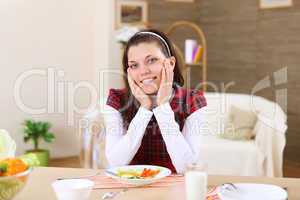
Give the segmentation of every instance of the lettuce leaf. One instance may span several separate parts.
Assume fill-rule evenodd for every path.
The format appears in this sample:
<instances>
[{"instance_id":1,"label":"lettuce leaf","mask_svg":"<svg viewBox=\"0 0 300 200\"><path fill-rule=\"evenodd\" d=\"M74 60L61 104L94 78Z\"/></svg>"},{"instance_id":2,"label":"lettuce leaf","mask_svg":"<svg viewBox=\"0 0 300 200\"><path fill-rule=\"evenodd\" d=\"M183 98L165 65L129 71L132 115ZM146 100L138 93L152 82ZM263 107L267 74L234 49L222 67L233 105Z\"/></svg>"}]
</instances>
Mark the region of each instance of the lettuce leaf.
<instances>
[{"instance_id":1,"label":"lettuce leaf","mask_svg":"<svg viewBox=\"0 0 300 200\"><path fill-rule=\"evenodd\" d=\"M39 166L40 164L40 163L36 155L32 153L30 153L17 157L20 159L26 164L30 167L32 167Z\"/></svg>"},{"instance_id":2,"label":"lettuce leaf","mask_svg":"<svg viewBox=\"0 0 300 200\"><path fill-rule=\"evenodd\" d=\"M7 166L8 168L7 163L0 163L0 174L3 173L5 173L7 170Z\"/></svg>"},{"instance_id":3,"label":"lettuce leaf","mask_svg":"<svg viewBox=\"0 0 300 200\"><path fill-rule=\"evenodd\" d=\"M0 159L2 158L13 157L15 156L16 146L16 145L15 141L11 138L9 134L6 130L0 129Z\"/></svg>"}]
</instances>

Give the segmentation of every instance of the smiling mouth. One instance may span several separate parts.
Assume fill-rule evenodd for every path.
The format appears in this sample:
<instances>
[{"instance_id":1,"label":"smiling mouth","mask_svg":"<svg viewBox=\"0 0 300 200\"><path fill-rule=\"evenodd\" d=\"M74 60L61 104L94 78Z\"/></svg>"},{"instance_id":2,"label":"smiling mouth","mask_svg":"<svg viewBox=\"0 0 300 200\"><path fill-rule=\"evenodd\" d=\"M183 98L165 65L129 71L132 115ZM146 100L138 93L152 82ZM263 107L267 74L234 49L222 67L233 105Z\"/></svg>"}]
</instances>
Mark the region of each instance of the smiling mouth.
<instances>
[{"instance_id":1,"label":"smiling mouth","mask_svg":"<svg viewBox=\"0 0 300 200\"><path fill-rule=\"evenodd\" d=\"M149 84L153 83L156 78L157 77L146 79L145 79L140 82L145 85L145 84Z\"/></svg>"}]
</instances>

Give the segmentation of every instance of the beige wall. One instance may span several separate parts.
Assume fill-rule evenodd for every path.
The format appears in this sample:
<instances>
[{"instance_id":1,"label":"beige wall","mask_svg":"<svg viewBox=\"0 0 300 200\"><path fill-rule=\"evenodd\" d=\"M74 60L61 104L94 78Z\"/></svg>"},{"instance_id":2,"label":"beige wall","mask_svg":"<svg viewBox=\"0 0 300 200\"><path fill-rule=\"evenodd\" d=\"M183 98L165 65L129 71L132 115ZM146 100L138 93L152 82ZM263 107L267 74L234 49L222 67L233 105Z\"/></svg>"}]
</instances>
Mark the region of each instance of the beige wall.
<instances>
[{"instance_id":1,"label":"beige wall","mask_svg":"<svg viewBox=\"0 0 300 200\"><path fill-rule=\"evenodd\" d=\"M0 53L1 57L0 62L1 71L0 87L1 95L0 114L0 128L7 129L18 143L18 154L33 146L29 144L24 146L21 123L26 118L50 121L53 125L53 131L58 139L51 145L42 143L42 147L49 147L53 157L75 155L78 151L77 126L79 114L72 115L69 101L70 89L67 85L74 87L84 80L95 86L99 85L97 76L100 69L106 68L110 65L109 49L111 38L113 9L112 0L94 0L90 1L76 0L58 0L38 1L28 0L24 1L18 0L2 0L0 4ZM42 75L33 75L28 77L22 82L20 90L22 102L28 107L47 109L41 114L30 114L20 107L14 99L14 89L16 81L23 73L37 69L46 74ZM90 94L85 87L75 91L74 102L79 108L87 108L91 101ZM54 83L47 85L48 66L54 70L56 79ZM64 92L57 92L59 85L64 84ZM64 110L59 112L59 101L63 103ZM58 77L58 70L64 71L64 76ZM54 92L49 92L48 88L54 88Z\"/></svg>"}]
</instances>

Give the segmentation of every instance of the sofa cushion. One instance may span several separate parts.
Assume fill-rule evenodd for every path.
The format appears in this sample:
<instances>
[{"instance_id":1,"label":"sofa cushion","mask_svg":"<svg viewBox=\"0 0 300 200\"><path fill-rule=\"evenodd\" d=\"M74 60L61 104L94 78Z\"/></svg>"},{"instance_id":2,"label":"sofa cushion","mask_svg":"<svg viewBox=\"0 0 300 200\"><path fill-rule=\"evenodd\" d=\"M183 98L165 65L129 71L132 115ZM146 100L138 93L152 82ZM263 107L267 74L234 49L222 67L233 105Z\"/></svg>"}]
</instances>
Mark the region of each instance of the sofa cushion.
<instances>
[{"instance_id":1,"label":"sofa cushion","mask_svg":"<svg viewBox=\"0 0 300 200\"><path fill-rule=\"evenodd\" d=\"M253 130L257 120L257 117L255 113L251 111L241 109L233 105L231 105L231 106L228 118L226 123L224 132L219 135L222 138L236 140L247 140L254 139L255 135Z\"/></svg>"}]
</instances>

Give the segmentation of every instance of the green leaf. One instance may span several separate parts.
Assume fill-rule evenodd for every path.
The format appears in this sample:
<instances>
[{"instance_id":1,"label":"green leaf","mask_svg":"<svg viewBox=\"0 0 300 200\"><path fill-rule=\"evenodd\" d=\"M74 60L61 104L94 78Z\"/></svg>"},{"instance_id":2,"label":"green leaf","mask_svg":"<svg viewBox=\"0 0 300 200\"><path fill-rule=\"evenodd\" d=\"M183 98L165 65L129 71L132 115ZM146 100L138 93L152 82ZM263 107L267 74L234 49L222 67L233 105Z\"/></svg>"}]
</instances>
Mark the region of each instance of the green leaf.
<instances>
[{"instance_id":1,"label":"green leaf","mask_svg":"<svg viewBox=\"0 0 300 200\"><path fill-rule=\"evenodd\" d=\"M34 122L31 120L26 120L25 123L25 128L29 131L27 132L31 132L34 128L34 124L33 126Z\"/></svg>"},{"instance_id":2,"label":"green leaf","mask_svg":"<svg viewBox=\"0 0 300 200\"><path fill-rule=\"evenodd\" d=\"M7 163L0 163L0 173L5 173L7 171L7 167L8 169Z\"/></svg>"},{"instance_id":3,"label":"green leaf","mask_svg":"<svg viewBox=\"0 0 300 200\"><path fill-rule=\"evenodd\" d=\"M47 122L46 121L43 125L43 129L45 132L49 132L47 131L51 128L51 124Z\"/></svg>"},{"instance_id":4,"label":"green leaf","mask_svg":"<svg viewBox=\"0 0 300 200\"><path fill-rule=\"evenodd\" d=\"M40 161L38 159L37 155L33 153L29 153L18 157L20 159L26 164L31 167L38 166L40 165Z\"/></svg>"},{"instance_id":5,"label":"green leaf","mask_svg":"<svg viewBox=\"0 0 300 200\"><path fill-rule=\"evenodd\" d=\"M30 120L25 120L23 124L24 128L23 127L24 137L24 141L26 142L30 140L34 143L35 146L38 146L38 142L39 138L43 138L46 142L53 142L53 141L55 138L54 134L48 131L51 127L51 123L47 122Z\"/></svg>"},{"instance_id":6,"label":"green leaf","mask_svg":"<svg viewBox=\"0 0 300 200\"><path fill-rule=\"evenodd\" d=\"M28 142L31 138L32 137L26 136L24 138L24 142Z\"/></svg>"},{"instance_id":7,"label":"green leaf","mask_svg":"<svg viewBox=\"0 0 300 200\"><path fill-rule=\"evenodd\" d=\"M47 142L51 143L55 138L55 136L51 133L50 132L44 135L44 140Z\"/></svg>"}]
</instances>

